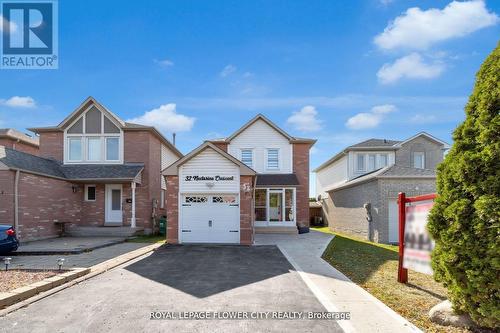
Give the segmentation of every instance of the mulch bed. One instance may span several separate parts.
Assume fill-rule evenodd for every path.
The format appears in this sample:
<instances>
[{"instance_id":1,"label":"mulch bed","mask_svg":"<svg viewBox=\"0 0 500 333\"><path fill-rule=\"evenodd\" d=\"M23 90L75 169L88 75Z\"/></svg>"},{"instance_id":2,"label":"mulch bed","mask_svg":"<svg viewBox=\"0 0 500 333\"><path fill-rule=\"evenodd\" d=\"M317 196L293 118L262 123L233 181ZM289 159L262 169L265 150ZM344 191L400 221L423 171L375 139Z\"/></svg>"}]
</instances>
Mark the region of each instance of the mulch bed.
<instances>
[{"instance_id":1,"label":"mulch bed","mask_svg":"<svg viewBox=\"0 0 500 333\"><path fill-rule=\"evenodd\" d=\"M56 275L60 272L51 270L23 270L13 269L6 271L4 270L0 271L0 292L5 292L34 283Z\"/></svg>"}]
</instances>

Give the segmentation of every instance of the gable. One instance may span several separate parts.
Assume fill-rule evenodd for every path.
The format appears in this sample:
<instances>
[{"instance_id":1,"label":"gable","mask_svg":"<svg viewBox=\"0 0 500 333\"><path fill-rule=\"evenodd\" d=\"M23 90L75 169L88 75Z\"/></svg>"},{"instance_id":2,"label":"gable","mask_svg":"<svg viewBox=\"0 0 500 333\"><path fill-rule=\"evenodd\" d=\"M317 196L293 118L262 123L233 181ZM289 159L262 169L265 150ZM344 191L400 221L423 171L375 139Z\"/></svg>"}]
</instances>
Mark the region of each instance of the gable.
<instances>
[{"instance_id":1,"label":"gable","mask_svg":"<svg viewBox=\"0 0 500 333\"><path fill-rule=\"evenodd\" d=\"M82 109L78 114L74 116L72 122L67 124L61 128L69 134L118 134L121 132L120 125L114 118L112 115L93 104L90 104L86 109Z\"/></svg>"}]
</instances>

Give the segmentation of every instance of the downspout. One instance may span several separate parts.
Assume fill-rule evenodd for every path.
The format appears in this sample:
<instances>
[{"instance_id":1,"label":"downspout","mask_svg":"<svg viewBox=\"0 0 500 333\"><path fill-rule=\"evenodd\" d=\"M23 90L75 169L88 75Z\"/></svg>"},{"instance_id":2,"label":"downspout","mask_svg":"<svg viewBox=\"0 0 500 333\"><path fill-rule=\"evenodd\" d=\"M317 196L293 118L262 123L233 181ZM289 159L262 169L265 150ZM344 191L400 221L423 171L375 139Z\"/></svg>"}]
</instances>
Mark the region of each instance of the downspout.
<instances>
[{"instance_id":1,"label":"downspout","mask_svg":"<svg viewBox=\"0 0 500 333\"><path fill-rule=\"evenodd\" d=\"M253 191L251 208L251 212L252 228L252 244L254 243L255 239L255 194L256 188L257 176L256 174L253 178Z\"/></svg>"},{"instance_id":2,"label":"downspout","mask_svg":"<svg viewBox=\"0 0 500 333\"><path fill-rule=\"evenodd\" d=\"M19 217L19 211L18 213L19 207L19 181L20 171L16 170L15 176L14 191L14 228L18 233Z\"/></svg>"}]
</instances>

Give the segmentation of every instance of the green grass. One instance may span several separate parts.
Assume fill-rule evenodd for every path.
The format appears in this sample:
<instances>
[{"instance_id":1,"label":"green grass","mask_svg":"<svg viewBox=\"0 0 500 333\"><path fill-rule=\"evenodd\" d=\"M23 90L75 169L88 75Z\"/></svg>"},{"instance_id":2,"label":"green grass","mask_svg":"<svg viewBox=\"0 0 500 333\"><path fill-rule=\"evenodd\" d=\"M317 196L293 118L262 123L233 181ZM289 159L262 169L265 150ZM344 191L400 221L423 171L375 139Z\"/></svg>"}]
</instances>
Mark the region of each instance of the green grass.
<instances>
[{"instance_id":1,"label":"green grass","mask_svg":"<svg viewBox=\"0 0 500 333\"><path fill-rule=\"evenodd\" d=\"M127 242L136 243L165 243L166 241L166 237L164 236L158 235L160 236L148 235L142 235L132 238L128 239Z\"/></svg>"},{"instance_id":2,"label":"green grass","mask_svg":"<svg viewBox=\"0 0 500 333\"><path fill-rule=\"evenodd\" d=\"M331 232L326 226L322 228L311 228L317 231L334 234L335 238L330 243L323 254L323 259L347 276L354 282L362 287L418 327L428 332L470 332L465 329L446 327L434 324L428 318L428 312L432 307L446 298L446 289L436 282L431 276L415 272L409 271L408 284L397 283L398 251L397 246L374 243L353 237Z\"/></svg>"}]
</instances>

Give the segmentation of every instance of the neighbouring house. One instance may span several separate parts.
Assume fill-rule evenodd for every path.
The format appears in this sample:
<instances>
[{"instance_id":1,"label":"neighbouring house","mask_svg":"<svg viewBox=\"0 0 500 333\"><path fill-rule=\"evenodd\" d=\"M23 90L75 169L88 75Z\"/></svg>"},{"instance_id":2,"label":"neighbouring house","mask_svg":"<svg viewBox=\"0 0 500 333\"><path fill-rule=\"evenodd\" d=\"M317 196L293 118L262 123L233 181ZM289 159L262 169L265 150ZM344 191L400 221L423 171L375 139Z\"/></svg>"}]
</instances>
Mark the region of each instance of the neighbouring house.
<instances>
[{"instance_id":1,"label":"neighbouring house","mask_svg":"<svg viewBox=\"0 0 500 333\"><path fill-rule=\"evenodd\" d=\"M386 243L398 243L398 221L397 196L399 192L404 192L409 196L434 193L436 189L436 167L443 160L445 152L450 147L447 143L427 133L423 132L402 141L379 139L370 139L348 147L315 169L316 177L316 194L322 204L323 216L331 230L357 236L377 242Z\"/></svg>"},{"instance_id":2,"label":"neighbouring house","mask_svg":"<svg viewBox=\"0 0 500 333\"><path fill-rule=\"evenodd\" d=\"M0 146L4 146L10 148L14 150L25 152L34 155L39 155L39 142L38 138L30 136L24 133L18 131L14 129L7 128L5 129L0 129Z\"/></svg>"},{"instance_id":3,"label":"neighbouring house","mask_svg":"<svg viewBox=\"0 0 500 333\"><path fill-rule=\"evenodd\" d=\"M227 138L207 141L162 171L167 180L167 242L172 243L229 243L252 244L255 232L276 232L295 233L309 228L309 151L315 140L294 137L285 132L264 116L259 114Z\"/></svg>"},{"instance_id":4,"label":"neighbouring house","mask_svg":"<svg viewBox=\"0 0 500 333\"><path fill-rule=\"evenodd\" d=\"M165 214L166 182L160 171L183 156L165 137L153 127L125 122L90 96L57 126L29 129L39 135L39 148L35 151L23 148L38 145L38 141L23 136L11 130L0 132L0 223L14 224L21 242L57 236L60 229L59 222L67 222L69 231L79 235L106 235L110 228L104 227L118 227L114 231L122 230L122 234L127 235L139 232L151 232L153 228L153 218Z\"/></svg>"}]
</instances>

